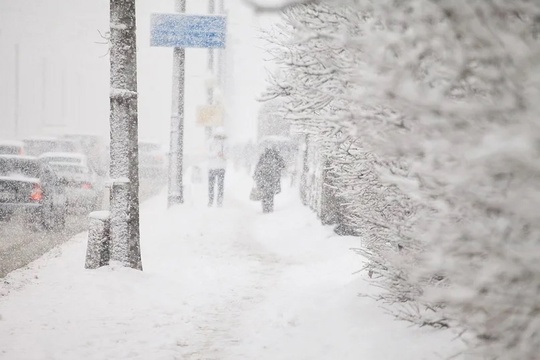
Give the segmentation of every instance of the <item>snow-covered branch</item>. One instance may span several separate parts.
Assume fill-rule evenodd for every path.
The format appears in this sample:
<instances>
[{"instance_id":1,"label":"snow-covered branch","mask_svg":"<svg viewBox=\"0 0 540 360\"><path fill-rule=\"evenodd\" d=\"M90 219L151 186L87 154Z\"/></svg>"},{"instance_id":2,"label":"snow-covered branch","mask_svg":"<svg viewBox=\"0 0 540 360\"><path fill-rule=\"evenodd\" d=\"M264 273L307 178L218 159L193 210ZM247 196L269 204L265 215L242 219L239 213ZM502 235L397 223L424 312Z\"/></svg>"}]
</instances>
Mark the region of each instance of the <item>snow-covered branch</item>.
<instances>
[{"instance_id":1,"label":"snow-covered branch","mask_svg":"<svg viewBox=\"0 0 540 360\"><path fill-rule=\"evenodd\" d=\"M292 6L302 4L318 3L321 0L244 0L247 4L253 8L256 13L273 13L282 11Z\"/></svg>"}]
</instances>

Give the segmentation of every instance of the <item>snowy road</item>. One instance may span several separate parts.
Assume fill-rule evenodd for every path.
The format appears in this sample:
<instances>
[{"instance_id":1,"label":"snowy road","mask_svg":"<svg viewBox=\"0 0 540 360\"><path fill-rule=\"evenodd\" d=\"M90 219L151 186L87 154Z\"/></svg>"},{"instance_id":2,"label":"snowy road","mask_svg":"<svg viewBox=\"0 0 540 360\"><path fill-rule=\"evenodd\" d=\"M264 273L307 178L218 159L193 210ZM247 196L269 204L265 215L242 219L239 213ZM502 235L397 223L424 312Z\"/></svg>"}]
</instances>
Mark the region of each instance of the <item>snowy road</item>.
<instances>
[{"instance_id":1,"label":"snowy road","mask_svg":"<svg viewBox=\"0 0 540 360\"><path fill-rule=\"evenodd\" d=\"M66 228L61 232L52 232L46 231L34 232L23 224L21 220L15 218L9 221L0 221L0 278L4 277L10 272L16 269L20 268L37 259L48 251L72 238L75 235L88 229L88 220L86 215L71 215L66 220ZM160 191L152 185L143 183L141 186L141 199L144 200Z\"/></svg>"},{"instance_id":2,"label":"snowy road","mask_svg":"<svg viewBox=\"0 0 540 360\"><path fill-rule=\"evenodd\" d=\"M201 360L325 360L329 359L352 360L413 360L446 358L456 352L457 344L451 342L452 333L410 328L406 323L395 321L371 299L357 296L375 291L366 284L364 276L353 273L361 267L362 259L348 249L359 244L359 238L334 236L330 228L323 227L312 213L300 205L296 195L287 189L279 196L274 214L262 214L258 204L248 201L250 182L243 177L227 176L226 200L223 208L206 208L205 184L186 187L186 204L167 211L165 194L145 202L141 214L143 272L112 266L91 271L83 268L86 245L84 233L22 269L11 273L0 286L0 358L8 360L120 359L141 360L178 359Z\"/></svg>"},{"instance_id":3,"label":"snowy road","mask_svg":"<svg viewBox=\"0 0 540 360\"><path fill-rule=\"evenodd\" d=\"M69 216L66 221L66 228L61 232L50 232L44 231L36 232L31 230L19 219L13 219L8 222L4 221L0 223L0 278L5 276L9 272L21 267L40 257L46 252L70 239L73 235L86 230L87 226L86 216Z\"/></svg>"}]
</instances>

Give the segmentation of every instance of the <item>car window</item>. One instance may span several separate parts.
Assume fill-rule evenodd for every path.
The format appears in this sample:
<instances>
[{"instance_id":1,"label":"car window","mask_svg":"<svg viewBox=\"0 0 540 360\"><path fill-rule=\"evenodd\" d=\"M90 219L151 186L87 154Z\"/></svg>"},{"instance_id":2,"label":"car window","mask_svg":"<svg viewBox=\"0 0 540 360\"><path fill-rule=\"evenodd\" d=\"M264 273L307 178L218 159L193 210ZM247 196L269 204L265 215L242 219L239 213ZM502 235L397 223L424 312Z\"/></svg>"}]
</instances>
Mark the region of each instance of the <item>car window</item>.
<instances>
[{"instance_id":1,"label":"car window","mask_svg":"<svg viewBox=\"0 0 540 360\"><path fill-rule=\"evenodd\" d=\"M0 145L0 154L15 155L21 154L20 153L20 148L15 146L5 145Z\"/></svg>"},{"instance_id":2,"label":"car window","mask_svg":"<svg viewBox=\"0 0 540 360\"><path fill-rule=\"evenodd\" d=\"M56 175L53 169L49 166L45 164L41 166L41 170L42 178L44 181L51 181L51 182L56 180Z\"/></svg>"},{"instance_id":3,"label":"car window","mask_svg":"<svg viewBox=\"0 0 540 360\"><path fill-rule=\"evenodd\" d=\"M27 154L38 156L36 155L41 155L42 153L54 151L55 147L54 142L45 140L24 140L26 152L29 153Z\"/></svg>"},{"instance_id":4,"label":"car window","mask_svg":"<svg viewBox=\"0 0 540 360\"><path fill-rule=\"evenodd\" d=\"M58 143L57 142L56 151L61 152L76 152L77 150L77 148L73 142L67 141L60 141Z\"/></svg>"},{"instance_id":5,"label":"car window","mask_svg":"<svg viewBox=\"0 0 540 360\"><path fill-rule=\"evenodd\" d=\"M38 156L44 153L51 152L77 152L76 144L70 141L52 140L24 140L25 147L26 151L29 155Z\"/></svg>"},{"instance_id":6,"label":"car window","mask_svg":"<svg viewBox=\"0 0 540 360\"><path fill-rule=\"evenodd\" d=\"M89 172L88 168L79 166L75 166L60 164L62 165L56 164L50 164L50 165L57 173L66 174L86 174Z\"/></svg>"},{"instance_id":7,"label":"car window","mask_svg":"<svg viewBox=\"0 0 540 360\"><path fill-rule=\"evenodd\" d=\"M40 172L38 163L36 161L25 159L0 159L0 176L14 176L18 175L26 177L39 178Z\"/></svg>"},{"instance_id":8,"label":"car window","mask_svg":"<svg viewBox=\"0 0 540 360\"><path fill-rule=\"evenodd\" d=\"M139 151L142 152L146 152L159 151L161 148L162 147L158 144L140 143L139 144Z\"/></svg>"},{"instance_id":9,"label":"car window","mask_svg":"<svg viewBox=\"0 0 540 360\"><path fill-rule=\"evenodd\" d=\"M48 162L53 162L51 161L57 162L70 163L77 164L81 163L81 160L77 158L71 157L45 157L44 160Z\"/></svg>"}]
</instances>

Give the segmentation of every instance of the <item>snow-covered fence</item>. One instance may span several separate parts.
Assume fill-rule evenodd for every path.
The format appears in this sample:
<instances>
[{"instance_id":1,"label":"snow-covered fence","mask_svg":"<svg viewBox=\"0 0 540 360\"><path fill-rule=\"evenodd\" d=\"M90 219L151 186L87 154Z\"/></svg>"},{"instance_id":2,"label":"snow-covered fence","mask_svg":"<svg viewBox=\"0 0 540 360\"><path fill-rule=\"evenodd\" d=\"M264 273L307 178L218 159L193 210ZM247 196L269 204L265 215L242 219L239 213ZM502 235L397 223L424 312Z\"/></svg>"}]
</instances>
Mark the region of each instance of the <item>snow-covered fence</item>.
<instances>
[{"instance_id":1,"label":"snow-covered fence","mask_svg":"<svg viewBox=\"0 0 540 360\"><path fill-rule=\"evenodd\" d=\"M109 264L110 256L110 211L96 211L89 214L89 225L87 249L86 255L85 268L90 269L95 269Z\"/></svg>"}]
</instances>

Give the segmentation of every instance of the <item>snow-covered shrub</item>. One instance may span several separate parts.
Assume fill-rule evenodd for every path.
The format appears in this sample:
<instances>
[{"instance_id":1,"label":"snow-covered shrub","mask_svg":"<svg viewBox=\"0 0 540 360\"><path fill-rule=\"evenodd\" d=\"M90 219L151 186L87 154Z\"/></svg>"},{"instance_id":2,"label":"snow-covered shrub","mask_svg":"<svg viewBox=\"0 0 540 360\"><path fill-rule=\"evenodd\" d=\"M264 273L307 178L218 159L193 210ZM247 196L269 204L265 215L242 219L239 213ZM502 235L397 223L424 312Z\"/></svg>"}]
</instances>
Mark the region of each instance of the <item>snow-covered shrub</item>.
<instances>
[{"instance_id":1,"label":"snow-covered shrub","mask_svg":"<svg viewBox=\"0 0 540 360\"><path fill-rule=\"evenodd\" d=\"M363 57L361 48L345 48L344 38L340 34L359 35L359 22L364 21L361 13L353 14L348 7L330 7L319 5L293 8L286 12L287 23L271 36L274 42L279 42L272 53L276 61L283 66L274 79L268 97L283 95L287 99L288 117L292 122L293 128L309 137L306 160L308 164L305 176L305 196L307 204L316 211L324 222L336 222L341 233L361 235L365 244L360 250L370 261L367 266L370 272L389 291L381 297L391 303L417 299L422 290L417 285L410 282L404 265L407 258L408 266L413 266L413 258L404 249L415 249L414 239L402 235L403 227L407 226L413 212L413 205L396 185L383 182L378 171L378 166L397 171L404 166L393 156L381 156L368 149L378 142L372 135L376 129L383 134L383 129L394 124L388 124L388 119L395 117L386 109L379 106L371 107L358 102L349 95L356 85L350 81L356 78L358 63ZM416 313L406 315L411 320ZM356 109L357 104L363 108Z\"/></svg>"},{"instance_id":2,"label":"snow-covered shrub","mask_svg":"<svg viewBox=\"0 0 540 360\"><path fill-rule=\"evenodd\" d=\"M540 351L540 324L536 315L539 304L540 278L538 233L540 229L540 214L536 209L540 203L538 170L540 136L537 105L539 68L538 57L540 48L536 35L540 4L532 1L400 1L379 1L372 11L373 23L364 22L363 34L370 34L357 42L373 57L362 73L374 73L373 86L356 88L375 105L387 106L402 115L406 132L398 131L387 134L387 141L382 141L378 152L405 157L408 163L407 184L402 177L388 176L409 196L423 206L422 215L415 224L412 235L426 245L419 277L436 273L449 280L450 286L430 291L431 299L445 302L447 316L456 319L479 338L483 353L492 358L517 359L535 359ZM374 40L385 44L392 54L382 52Z\"/></svg>"},{"instance_id":3,"label":"snow-covered shrub","mask_svg":"<svg viewBox=\"0 0 540 360\"><path fill-rule=\"evenodd\" d=\"M345 220L355 226L366 242L363 252L371 262L370 269L388 290L388 301L418 300L425 304L444 304L433 323L448 325L447 319L455 320L477 337L479 353L489 358L512 359L536 359L540 351L540 241L540 171L539 87L540 71L538 33L540 26L540 3L532 0L374 0L370 1L334 0L331 5L306 5L287 10L274 56L284 67L274 81L273 91L288 98L289 116L299 131L310 135L330 163L338 198L348 200L340 204Z\"/></svg>"}]
</instances>

